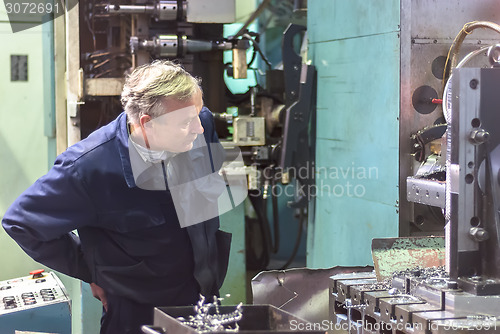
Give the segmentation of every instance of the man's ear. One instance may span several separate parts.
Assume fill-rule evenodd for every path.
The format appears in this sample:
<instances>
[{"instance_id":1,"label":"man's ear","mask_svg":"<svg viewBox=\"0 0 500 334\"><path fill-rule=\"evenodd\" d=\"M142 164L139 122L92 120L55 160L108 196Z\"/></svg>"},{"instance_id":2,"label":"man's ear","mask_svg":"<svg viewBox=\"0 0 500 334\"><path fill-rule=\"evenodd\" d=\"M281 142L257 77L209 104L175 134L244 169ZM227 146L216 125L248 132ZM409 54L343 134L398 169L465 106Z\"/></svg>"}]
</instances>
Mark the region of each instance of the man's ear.
<instances>
[{"instance_id":1,"label":"man's ear","mask_svg":"<svg viewBox=\"0 0 500 334\"><path fill-rule=\"evenodd\" d=\"M141 128L149 128L153 125L152 124L150 121L152 120L151 116L147 115L142 115L139 120L140 122Z\"/></svg>"},{"instance_id":2,"label":"man's ear","mask_svg":"<svg viewBox=\"0 0 500 334\"><path fill-rule=\"evenodd\" d=\"M153 119L148 115L142 115L139 120L141 132L142 134L142 139L144 140L145 148L146 146L149 150L150 148L150 146L146 132L146 129L150 129L152 126L152 122L149 122Z\"/></svg>"}]
</instances>

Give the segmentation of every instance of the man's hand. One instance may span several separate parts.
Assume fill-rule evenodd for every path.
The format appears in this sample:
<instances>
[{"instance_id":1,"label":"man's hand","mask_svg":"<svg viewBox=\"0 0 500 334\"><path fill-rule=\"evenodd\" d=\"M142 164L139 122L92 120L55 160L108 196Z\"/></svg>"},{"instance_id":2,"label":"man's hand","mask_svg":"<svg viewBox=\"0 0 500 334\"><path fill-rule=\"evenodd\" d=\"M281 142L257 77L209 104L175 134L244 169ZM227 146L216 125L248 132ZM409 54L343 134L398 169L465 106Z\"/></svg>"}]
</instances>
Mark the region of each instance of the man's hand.
<instances>
[{"instance_id":1,"label":"man's hand","mask_svg":"<svg viewBox=\"0 0 500 334\"><path fill-rule=\"evenodd\" d=\"M92 294L95 298L101 301L104 308L107 313L107 301L106 292L100 287L96 284L94 283L90 283Z\"/></svg>"}]
</instances>

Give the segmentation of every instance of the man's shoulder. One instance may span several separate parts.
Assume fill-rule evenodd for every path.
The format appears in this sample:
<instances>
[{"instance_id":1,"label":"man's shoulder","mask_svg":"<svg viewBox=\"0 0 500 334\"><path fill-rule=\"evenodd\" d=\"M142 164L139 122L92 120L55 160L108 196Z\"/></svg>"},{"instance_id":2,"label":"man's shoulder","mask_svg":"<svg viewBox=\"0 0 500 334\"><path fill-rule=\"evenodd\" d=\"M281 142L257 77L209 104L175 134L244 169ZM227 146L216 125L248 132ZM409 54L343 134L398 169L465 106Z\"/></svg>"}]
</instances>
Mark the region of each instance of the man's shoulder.
<instances>
[{"instance_id":1,"label":"man's shoulder","mask_svg":"<svg viewBox=\"0 0 500 334\"><path fill-rule=\"evenodd\" d=\"M117 148L115 141L118 135L120 128L122 114L119 117L106 125L101 127L93 132L86 138L71 146L67 150L61 154L58 158L72 161L73 162L83 159L88 156L95 158L95 155L108 155L112 151L116 150Z\"/></svg>"},{"instance_id":2,"label":"man's shoulder","mask_svg":"<svg viewBox=\"0 0 500 334\"><path fill-rule=\"evenodd\" d=\"M213 115L211 111L206 107L204 106L200 112L199 116L201 122L204 129L204 133L207 138L211 138L213 134L215 131L215 127Z\"/></svg>"}]
</instances>

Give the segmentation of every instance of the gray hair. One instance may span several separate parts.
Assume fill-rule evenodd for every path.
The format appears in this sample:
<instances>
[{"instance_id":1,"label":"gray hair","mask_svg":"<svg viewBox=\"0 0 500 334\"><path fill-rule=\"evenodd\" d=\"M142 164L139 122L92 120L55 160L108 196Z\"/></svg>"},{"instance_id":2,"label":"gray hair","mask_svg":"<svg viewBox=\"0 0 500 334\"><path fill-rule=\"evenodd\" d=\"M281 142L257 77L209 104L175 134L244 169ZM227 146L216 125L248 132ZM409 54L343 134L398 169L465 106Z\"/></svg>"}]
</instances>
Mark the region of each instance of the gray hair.
<instances>
[{"instance_id":1,"label":"gray hair","mask_svg":"<svg viewBox=\"0 0 500 334\"><path fill-rule=\"evenodd\" d=\"M162 115L165 111L162 104L166 98L172 98L182 101L191 98L196 92L201 91L200 80L194 77L186 71L179 65L170 61L162 60L157 60L149 64L143 65L137 68L126 78L121 97L121 102L130 122L138 124L141 115L148 115L154 118Z\"/></svg>"}]
</instances>

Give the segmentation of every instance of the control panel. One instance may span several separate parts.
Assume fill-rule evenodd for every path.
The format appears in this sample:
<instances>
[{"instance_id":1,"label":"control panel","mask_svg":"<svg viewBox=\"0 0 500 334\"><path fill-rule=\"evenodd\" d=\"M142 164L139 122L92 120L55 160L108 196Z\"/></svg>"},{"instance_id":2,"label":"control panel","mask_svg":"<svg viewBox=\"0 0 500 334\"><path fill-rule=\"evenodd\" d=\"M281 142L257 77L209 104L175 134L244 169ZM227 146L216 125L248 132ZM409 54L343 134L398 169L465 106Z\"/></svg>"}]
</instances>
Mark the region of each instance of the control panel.
<instances>
[{"instance_id":1,"label":"control panel","mask_svg":"<svg viewBox=\"0 0 500 334\"><path fill-rule=\"evenodd\" d=\"M37 307L62 301L70 301L62 284L54 273L46 273L42 270L37 270L30 273L30 276L22 277L4 281L0 281L0 315L11 312Z\"/></svg>"}]
</instances>

